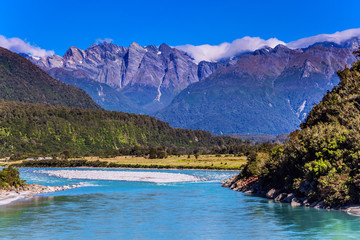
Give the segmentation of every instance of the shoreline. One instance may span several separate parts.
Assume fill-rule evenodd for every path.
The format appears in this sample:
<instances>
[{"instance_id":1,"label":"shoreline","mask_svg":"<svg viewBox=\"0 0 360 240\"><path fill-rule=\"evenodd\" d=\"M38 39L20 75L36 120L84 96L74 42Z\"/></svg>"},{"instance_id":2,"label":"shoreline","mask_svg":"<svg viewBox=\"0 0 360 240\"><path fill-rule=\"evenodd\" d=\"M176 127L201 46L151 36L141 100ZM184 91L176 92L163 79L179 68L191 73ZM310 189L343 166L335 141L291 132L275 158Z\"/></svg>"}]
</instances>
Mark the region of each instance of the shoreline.
<instances>
[{"instance_id":1,"label":"shoreline","mask_svg":"<svg viewBox=\"0 0 360 240\"><path fill-rule=\"evenodd\" d=\"M16 201L23 200L28 200L35 197L39 194L45 193L49 193L67 190L79 187L79 184L75 185L53 186L45 186L34 183L32 184L26 184L25 186L17 188L12 188L8 190L0 190L0 207L6 205L10 204ZM181 170L202 171L220 171L233 172L237 172L240 170L228 170L206 169L186 169L166 168L168 169L163 168L159 169L160 168L124 168L120 167L116 168L92 167L20 167L23 168L29 168L52 169L77 169L81 170L81 169L104 170L111 169L132 170L136 169L143 170L178 170L183 171Z\"/></svg>"},{"instance_id":2,"label":"shoreline","mask_svg":"<svg viewBox=\"0 0 360 240\"><path fill-rule=\"evenodd\" d=\"M201 171L219 171L238 172L242 170L240 169L217 169L209 168L211 169L197 168L155 168L151 167L147 168L139 167L90 167L86 166L76 167L53 167L49 166L45 167L35 167L19 166L21 167L15 166L18 168L45 168L64 169L125 169L132 170L136 169L143 170L189 170L196 171L194 170Z\"/></svg>"},{"instance_id":3,"label":"shoreline","mask_svg":"<svg viewBox=\"0 0 360 240\"><path fill-rule=\"evenodd\" d=\"M318 209L334 210L344 212L348 214L356 216L360 216L360 204L348 205L340 207L333 207L327 206L323 201L317 202L309 202L307 198L297 196L295 193L285 193L273 188L266 192L265 191L261 191L258 185L258 178L252 177L246 180L238 179L236 174L234 176L221 182L222 187L227 187L234 191L242 192L248 194L252 194L264 198L270 199L277 203L287 203L294 207L308 207Z\"/></svg>"},{"instance_id":4,"label":"shoreline","mask_svg":"<svg viewBox=\"0 0 360 240\"><path fill-rule=\"evenodd\" d=\"M34 183L35 184L27 184L24 186L17 188L12 188L8 190L0 190L0 207L6 205L7 205L19 200L28 200L35 197L39 194L46 193L50 193L54 192L63 191L79 187L79 185L75 185L53 186L45 186Z\"/></svg>"}]
</instances>

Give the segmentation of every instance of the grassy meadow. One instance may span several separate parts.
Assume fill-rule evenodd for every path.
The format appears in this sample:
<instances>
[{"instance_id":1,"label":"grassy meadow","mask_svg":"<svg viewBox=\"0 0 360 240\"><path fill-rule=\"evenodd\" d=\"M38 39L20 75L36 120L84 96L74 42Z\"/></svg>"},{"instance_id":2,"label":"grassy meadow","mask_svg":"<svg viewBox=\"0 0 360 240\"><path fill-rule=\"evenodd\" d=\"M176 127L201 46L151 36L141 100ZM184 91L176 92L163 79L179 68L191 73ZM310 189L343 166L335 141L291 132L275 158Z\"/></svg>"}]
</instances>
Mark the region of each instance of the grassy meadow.
<instances>
[{"instance_id":1,"label":"grassy meadow","mask_svg":"<svg viewBox=\"0 0 360 240\"><path fill-rule=\"evenodd\" d=\"M234 155L199 155L197 160L194 155L190 155L190 159L187 155L181 155L179 156L168 156L167 158L159 159L151 159L143 157L131 156L120 156L113 158L86 157L84 159L91 161L97 161L95 160L105 161L109 163L112 163L128 165L155 166L153 165L164 166L168 166L171 168L202 168L227 169L239 169L242 165L246 163L246 156L238 157L234 157Z\"/></svg>"},{"instance_id":2,"label":"grassy meadow","mask_svg":"<svg viewBox=\"0 0 360 240\"><path fill-rule=\"evenodd\" d=\"M162 159L150 159L145 157L133 156L119 156L111 158L90 157L76 158L69 158L68 161L86 160L89 163L102 162L106 163L110 167L116 167L139 168L170 168L203 169L214 169L233 170L237 170L241 168L247 161L245 156L223 155L199 155L197 158L193 155L182 155L178 156L172 155ZM11 164L35 163L42 160L20 160L18 161L10 161ZM7 164L4 160L1 163L5 165ZM52 159L47 161L53 161Z\"/></svg>"}]
</instances>

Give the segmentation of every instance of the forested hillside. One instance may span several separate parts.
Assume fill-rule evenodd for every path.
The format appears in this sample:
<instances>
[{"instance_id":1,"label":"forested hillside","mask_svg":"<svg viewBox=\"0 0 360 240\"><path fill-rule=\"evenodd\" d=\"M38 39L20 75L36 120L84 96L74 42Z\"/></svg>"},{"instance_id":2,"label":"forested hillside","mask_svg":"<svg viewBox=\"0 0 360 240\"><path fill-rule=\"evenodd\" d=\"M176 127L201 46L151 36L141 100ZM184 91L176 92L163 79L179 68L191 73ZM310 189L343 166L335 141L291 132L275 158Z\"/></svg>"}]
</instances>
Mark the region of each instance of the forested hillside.
<instances>
[{"instance_id":1,"label":"forested hillside","mask_svg":"<svg viewBox=\"0 0 360 240\"><path fill-rule=\"evenodd\" d=\"M8 50L0 47L0 99L12 101L16 101L36 103L47 103L47 104L64 106L85 108L94 109L101 109L91 98L91 97L82 90L76 87L65 84L51 77L46 73L28 60L19 55Z\"/></svg>"},{"instance_id":2,"label":"forested hillside","mask_svg":"<svg viewBox=\"0 0 360 240\"><path fill-rule=\"evenodd\" d=\"M8 156L12 154L33 153L43 154L56 153L67 151L77 152L83 154L89 154L100 151L112 151L123 147L140 146L162 146L178 148L182 147L191 149L204 147L209 148L213 146L220 146L235 143L240 143L241 140L228 137L214 137L208 132L197 130L173 129L169 124L148 116L123 113L100 110L91 110L76 108L60 107L42 104L35 104L15 102L0 101L0 150L1 156Z\"/></svg>"}]
</instances>

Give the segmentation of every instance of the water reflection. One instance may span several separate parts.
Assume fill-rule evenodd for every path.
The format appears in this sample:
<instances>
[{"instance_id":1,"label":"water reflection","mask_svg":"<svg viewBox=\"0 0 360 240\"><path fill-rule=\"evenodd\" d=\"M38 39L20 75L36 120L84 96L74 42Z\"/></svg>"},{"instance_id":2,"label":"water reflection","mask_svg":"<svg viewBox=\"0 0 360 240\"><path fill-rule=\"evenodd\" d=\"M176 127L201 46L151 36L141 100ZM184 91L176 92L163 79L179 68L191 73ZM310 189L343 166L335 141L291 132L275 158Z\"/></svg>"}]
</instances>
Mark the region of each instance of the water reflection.
<instances>
[{"instance_id":1,"label":"water reflection","mask_svg":"<svg viewBox=\"0 0 360 240\"><path fill-rule=\"evenodd\" d=\"M291 233L293 237L303 238L310 239L308 238L335 239L338 237L341 239L347 239L351 237L358 239L357 233L353 231L359 231L360 221L360 217L350 215L340 211L332 210L317 209L305 207L293 207L289 204L285 203L276 203L270 200L265 199L253 196L247 196L244 202L252 207L248 209L250 216L256 216L256 218L267 219L280 228L274 231L283 231Z\"/></svg>"}]
</instances>

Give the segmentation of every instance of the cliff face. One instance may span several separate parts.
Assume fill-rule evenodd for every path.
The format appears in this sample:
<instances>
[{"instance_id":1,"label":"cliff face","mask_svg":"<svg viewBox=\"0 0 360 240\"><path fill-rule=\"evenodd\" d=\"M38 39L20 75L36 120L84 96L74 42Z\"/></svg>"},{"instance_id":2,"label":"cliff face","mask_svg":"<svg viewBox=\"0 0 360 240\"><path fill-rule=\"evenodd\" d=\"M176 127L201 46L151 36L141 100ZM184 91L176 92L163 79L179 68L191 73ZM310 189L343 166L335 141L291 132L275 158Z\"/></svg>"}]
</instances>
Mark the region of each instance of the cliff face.
<instances>
[{"instance_id":1,"label":"cliff face","mask_svg":"<svg viewBox=\"0 0 360 240\"><path fill-rule=\"evenodd\" d=\"M133 43L127 48L104 42L98 45L95 44L84 50L72 46L62 57L56 55L45 58L36 59L29 57L32 61L55 77L65 82L69 82L68 74L62 74L61 71L74 72L72 75L72 80L85 78L98 83L107 85L114 89L110 95L119 94L118 108L108 105L107 102L112 101L100 89L95 93L90 93L94 99L98 95L102 95L103 101L98 101L104 108L141 113L150 113L158 110L169 104L178 93L189 85L207 77L216 69L218 64L203 62L198 66L186 55L182 52L165 44L160 45L158 49L155 45L143 47L136 43ZM130 102L131 108L123 108L123 102ZM84 88L86 84L77 83L79 87Z\"/></svg>"}]
</instances>

